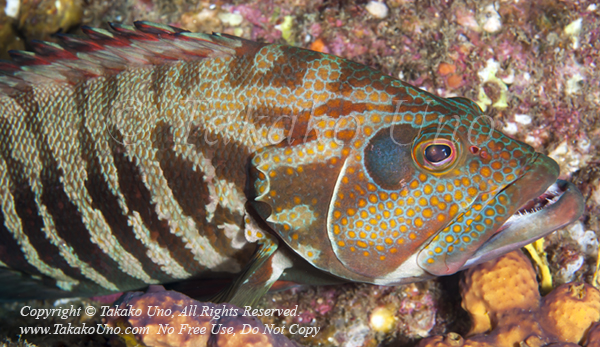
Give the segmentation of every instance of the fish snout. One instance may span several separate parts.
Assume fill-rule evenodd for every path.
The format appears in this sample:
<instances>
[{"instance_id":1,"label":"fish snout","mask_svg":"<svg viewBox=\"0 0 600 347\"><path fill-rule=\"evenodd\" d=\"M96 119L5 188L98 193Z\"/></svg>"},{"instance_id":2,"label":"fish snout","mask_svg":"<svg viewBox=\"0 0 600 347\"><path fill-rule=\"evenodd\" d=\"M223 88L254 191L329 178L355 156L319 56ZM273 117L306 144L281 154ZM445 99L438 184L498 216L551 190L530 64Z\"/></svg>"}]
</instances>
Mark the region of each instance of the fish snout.
<instances>
[{"instance_id":1,"label":"fish snout","mask_svg":"<svg viewBox=\"0 0 600 347\"><path fill-rule=\"evenodd\" d=\"M513 199L515 205L522 206L532 199L541 195L554 183L555 183L560 173L560 167L552 158L540 153L535 153L537 154L525 167L526 169L524 173L517 181L513 183L519 186L519 189L515 191L518 195L518 199Z\"/></svg>"}]
</instances>

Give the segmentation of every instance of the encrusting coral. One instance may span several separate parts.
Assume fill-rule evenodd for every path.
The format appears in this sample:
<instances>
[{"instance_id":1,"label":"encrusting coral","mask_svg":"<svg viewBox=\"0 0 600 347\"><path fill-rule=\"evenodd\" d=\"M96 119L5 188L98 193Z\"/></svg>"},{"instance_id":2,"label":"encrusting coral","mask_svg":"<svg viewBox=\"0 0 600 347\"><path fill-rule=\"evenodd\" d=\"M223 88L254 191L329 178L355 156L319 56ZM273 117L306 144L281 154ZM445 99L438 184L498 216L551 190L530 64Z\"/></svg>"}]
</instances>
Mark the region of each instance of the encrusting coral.
<instances>
[{"instance_id":1,"label":"encrusting coral","mask_svg":"<svg viewBox=\"0 0 600 347\"><path fill-rule=\"evenodd\" d=\"M560 286L545 297L542 307L540 309L541 317L543 317L542 324L548 331L553 331L558 335L566 342L578 343L583 340L587 331L592 323L600 320L600 293L596 288L584 283L572 283Z\"/></svg>"},{"instance_id":2,"label":"encrusting coral","mask_svg":"<svg viewBox=\"0 0 600 347\"><path fill-rule=\"evenodd\" d=\"M463 300L463 308L467 310L472 320L472 328L465 339L456 333L450 333L444 336L435 336L424 339L419 343L419 347L471 347L480 346L501 347L526 346L530 347L553 346L600 346L600 323L594 323L600 321L600 291L587 283L568 283L560 286L543 298L539 294L536 275L529 260L518 250L507 254L497 259L474 267L466 271L461 282L461 293Z\"/></svg>"},{"instance_id":3,"label":"encrusting coral","mask_svg":"<svg viewBox=\"0 0 600 347\"><path fill-rule=\"evenodd\" d=\"M466 272L461 282L462 307L470 313L473 324L469 335L474 335L491 330L506 313L517 310L525 311L531 307L539 305L540 295L537 286L536 274L526 257L522 253L512 252L503 257L480 265Z\"/></svg>"}]
</instances>

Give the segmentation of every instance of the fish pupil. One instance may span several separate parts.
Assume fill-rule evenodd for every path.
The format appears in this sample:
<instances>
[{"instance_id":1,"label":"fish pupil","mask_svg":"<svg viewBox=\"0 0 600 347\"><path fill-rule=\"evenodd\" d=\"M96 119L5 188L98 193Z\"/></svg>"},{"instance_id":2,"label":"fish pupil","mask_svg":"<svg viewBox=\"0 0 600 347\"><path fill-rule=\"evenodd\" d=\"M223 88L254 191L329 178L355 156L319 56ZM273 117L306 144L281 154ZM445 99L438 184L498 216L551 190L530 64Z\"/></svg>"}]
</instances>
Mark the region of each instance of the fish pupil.
<instances>
[{"instance_id":1,"label":"fish pupil","mask_svg":"<svg viewBox=\"0 0 600 347\"><path fill-rule=\"evenodd\" d=\"M438 144L428 146L425 150L425 157L429 162L434 163L438 163L450 157L452 150L449 145Z\"/></svg>"}]
</instances>

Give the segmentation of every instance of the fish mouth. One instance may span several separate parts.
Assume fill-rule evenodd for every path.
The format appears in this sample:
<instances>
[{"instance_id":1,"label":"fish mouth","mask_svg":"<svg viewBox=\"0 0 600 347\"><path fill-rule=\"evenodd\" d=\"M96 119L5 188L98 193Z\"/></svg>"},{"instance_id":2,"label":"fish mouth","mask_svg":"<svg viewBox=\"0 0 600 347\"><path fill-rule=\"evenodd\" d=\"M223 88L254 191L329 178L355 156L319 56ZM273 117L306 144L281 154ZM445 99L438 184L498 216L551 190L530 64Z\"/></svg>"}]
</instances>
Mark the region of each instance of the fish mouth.
<instances>
[{"instance_id":1,"label":"fish mouth","mask_svg":"<svg viewBox=\"0 0 600 347\"><path fill-rule=\"evenodd\" d=\"M565 202L573 200L577 195L581 196L580 192L577 189L572 183L562 180L558 180L550 186L543 194L528 201L517 210L495 233L499 233L508 228L512 225L521 222L520 220L524 218L537 218L539 214L548 214L549 210L551 211L555 210L559 207L565 205Z\"/></svg>"},{"instance_id":2,"label":"fish mouth","mask_svg":"<svg viewBox=\"0 0 600 347\"><path fill-rule=\"evenodd\" d=\"M529 190L528 185L543 182L547 184L538 185L538 189L547 186L541 194L537 194L521 203L519 209L509 218L503 224L467 261L462 268L467 268L487 261L526 245L549 234L554 231L569 224L578 219L582 215L584 208L583 197L574 184L563 180L555 180L554 171L558 169L557 164L551 159L541 154L534 162L539 169L530 171L507 187L518 190ZM548 182L551 178L555 181L548 186ZM526 192L522 196L532 196ZM525 181L517 184L521 180Z\"/></svg>"}]
</instances>

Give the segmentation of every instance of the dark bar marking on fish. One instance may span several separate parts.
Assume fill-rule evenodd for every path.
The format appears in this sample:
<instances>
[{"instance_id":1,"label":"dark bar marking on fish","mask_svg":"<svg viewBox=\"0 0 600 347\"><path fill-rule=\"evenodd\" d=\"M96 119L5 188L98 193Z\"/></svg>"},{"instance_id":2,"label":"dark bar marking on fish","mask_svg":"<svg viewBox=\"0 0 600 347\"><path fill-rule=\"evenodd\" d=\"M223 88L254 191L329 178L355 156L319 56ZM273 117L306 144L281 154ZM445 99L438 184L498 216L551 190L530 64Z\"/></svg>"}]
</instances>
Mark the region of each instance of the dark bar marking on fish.
<instances>
[{"instance_id":1,"label":"dark bar marking on fish","mask_svg":"<svg viewBox=\"0 0 600 347\"><path fill-rule=\"evenodd\" d=\"M226 75L224 81L229 84L232 88L243 87L246 85L256 85L256 83L248 83L250 78L256 79L261 77L261 75L257 75L256 71L252 70L254 56L243 55L238 57L237 59L233 59L228 63L228 67L231 72Z\"/></svg>"},{"instance_id":2,"label":"dark bar marking on fish","mask_svg":"<svg viewBox=\"0 0 600 347\"><path fill-rule=\"evenodd\" d=\"M60 178L63 174L44 135L43 125L39 119L39 106L32 88L14 98L25 111L25 124L29 131L36 135L36 146L40 154L40 159L42 166L40 177L42 184L42 191L41 200L52 217L55 225L56 232L67 244L71 245L79 260L88 264L101 274L105 275L109 281L128 287L142 287L145 283L123 272L115 261L92 241L90 232L82 221L82 215L66 193Z\"/></svg>"},{"instance_id":3,"label":"dark bar marking on fish","mask_svg":"<svg viewBox=\"0 0 600 347\"><path fill-rule=\"evenodd\" d=\"M43 276L43 274L36 268L28 262L20 246L15 239L12 233L8 229L5 224L4 213L0 213L0 260L10 268L28 273L32 275Z\"/></svg>"},{"instance_id":4,"label":"dark bar marking on fish","mask_svg":"<svg viewBox=\"0 0 600 347\"><path fill-rule=\"evenodd\" d=\"M119 264L107 255L96 244L91 241L90 232L82 221L81 214L65 192L64 187L60 179L62 175L62 170L58 166L54 158L47 154L45 159L41 177L43 186L42 201L53 218L57 232L62 239L68 244L72 246L80 260L92 266L96 271L105 276L108 280L125 288L135 288L144 286L144 282L125 273L120 269Z\"/></svg>"},{"instance_id":5,"label":"dark bar marking on fish","mask_svg":"<svg viewBox=\"0 0 600 347\"><path fill-rule=\"evenodd\" d=\"M287 87L292 90L301 87L304 83L304 74L313 63L314 62L321 59L322 57L319 53L312 51L301 50L295 47L283 46L281 49L282 53L274 63L272 69L266 73L271 79L263 81L268 85L278 89ZM301 56L303 59L297 59L297 56Z\"/></svg>"},{"instance_id":6,"label":"dark bar marking on fish","mask_svg":"<svg viewBox=\"0 0 600 347\"><path fill-rule=\"evenodd\" d=\"M142 219L143 223L150 232L153 239L170 252L171 256L187 271L191 273L199 273L206 268L198 263L189 249L185 247L184 241L179 237L171 233L168 222L164 220L160 220L156 212L156 205L152 203L152 197L151 193L143 182L139 168L127 157L125 148L122 144L122 134L115 128L111 130L115 140L111 140L111 148L115 164L117 168L120 189L125 198L127 204L130 211L137 211Z\"/></svg>"},{"instance_id":7,"label":"dark bar marking on fish","mask_svg":"<svg viewBox=\"0 0 600 347\"><path fill-rule=\"evenodd\" d=\"M172 132L170 126L159 122L153 132L153 145L157 152L157 160L160 164L163 174L174 197L185 214L195 221L198 229L202 230L202 234L209 239L211 244L223 255L230 257L238 251L232 247L230 239L216 226L228 222L233 222L233 220L221 220L213 217L212 223L207 223L207 215L206 206L210 201L210 191L204 180L205 175L198 170L194 170L193 164L177 155L173 149L174 145ZM241 225L244 218L240 215L236 225Z\"/></svg>"},{"instance_id":8,"label":"dark bar marking on fish","mask_svg":"<svg viewBox=\"0 0 600 347\"><path fill-rule=\"evenodd\" d=\"M173 280L170 276L164 273L159 265L150 259L146 252L146 247L135 235L133 228L129 225L127 216L118 203L118 198L112 193L108 184L102 175L102 168L94 146L94 138L86 127L86 120L85 111L88 107L90 95L85 93L84 86L80 85L75 88L76 103L79 107L78 112L81 118L80 139L81 152L86 164L87 176L86 187L92 199L93 207L101 211L110 227L113 235L125 250L140 261L143 269L151 278L166 282ZM101 113L107 116L112 113L114 102L119 94L119 84L116 75L105 77L101 86L103 98ZM110 135L106 135L111 142Z\"/></svg>"},{"instance_id":9,"label":"dark bar marking on fish","mask_svg":"<svg viewBox=\"0 0 600 347\"><path fill-rule=\"evenodd\" d=\"M206 210L204 205L209 199L209 190L207 186L204 182L204 174L198 170L194 171L193 164L178 156L173 149L173 137L169 126L161 122L155 128L152 135L153 141L153 147L157 150L156 155L156 159L159 163L169 187L184 213L197 221L206 218Z\"/></svg>"},{"instance_id":10,"label":"dark bar marking on fish","mask_svg":"<svg viewBox=\"0 0 600 347\"><path fill-rule=\"evenodd\" d=\"M227 141L223 140L220 134L213 134L208 130L201 126L193 126L188 137L187 143L194 145L197 151L202 153L206 158L210 160L215 169L215 173L218 177L234 183L239 187L244 187L246 182L246 165L245 161L250 154L248 148L233 141Z\"/></svg>"},{"instance_id":11,"label":"dark bar marking on fish","mask_svg":"<svg viewBox=\"0 0 600 347\"><path fill-rule=\"evenodd\" d=\"M27 236L30 243L37 252L40 259L49 266L60 269L68 276L77 279L86 279L79 270L71 267L62 256L57 256L60 252L57 246L51 243L43 231L44 226L44 222L39 212L38 206L35 200L35 195L27 179L25 179L25 171L21 163L11 156L12 149L9 136L0 136L0 154L6 163L11 180L11 193L13 196L15 209L17 214L21 220L22 229L23 233ZM10 125L5 119L0 118L0 127L8 134Z\"/></svg>"},{"instance_id":12,"label":"dark bar marking on fish","mask_svg":"<svg viewBox=\"0 0 600 347\"><path fill-rule=\"evenodd\" d=\"M111 230L112 234L123 248L126 251L139 260L143 268L144 272L154 279L164 282L170 282L174 279L163 272L160 266L150 259L146 252L146 247L136 236L133 228L129 225L127 216L124 211L120 208L118 201L118 197L111 193L111 190L101 173L101 165L92 148L93 140L87 129L82 126L81 133L81 149L82 155L87 165L87 179L85 184L86 188L92 199L92 207L101 211L105 219Z\"/></svg>"}]
</instances>

